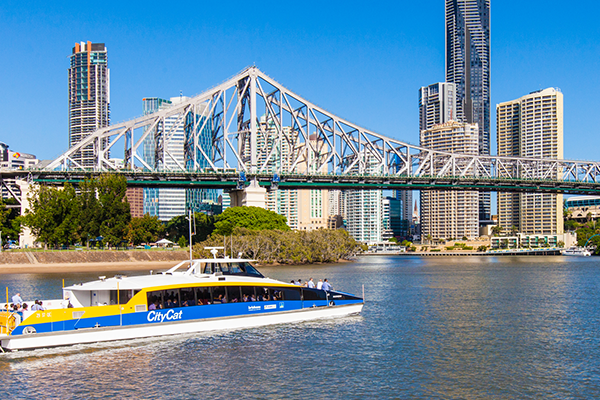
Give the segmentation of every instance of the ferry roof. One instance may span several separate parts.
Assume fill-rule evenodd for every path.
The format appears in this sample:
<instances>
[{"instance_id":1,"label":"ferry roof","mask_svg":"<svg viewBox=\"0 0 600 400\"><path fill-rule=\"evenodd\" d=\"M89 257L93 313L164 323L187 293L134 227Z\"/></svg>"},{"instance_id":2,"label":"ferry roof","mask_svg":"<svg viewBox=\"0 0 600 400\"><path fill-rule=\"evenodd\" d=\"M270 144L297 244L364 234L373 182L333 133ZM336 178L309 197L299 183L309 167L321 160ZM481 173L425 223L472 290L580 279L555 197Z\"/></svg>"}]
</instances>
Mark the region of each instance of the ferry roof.
<instances>
[{"instance_id":1,"label":"ferry roof","mask_svg":"<svg viewBox=\"0 0 600 400\"><path fill-rule=\"evenodd\" d=\"M172 274L166 273L164 274L115 277L72 285L64 288L64 290L79 291L90 291L113 290L139 290L152 287L174 285L182 285L204 283L222 283L227 282L263 284L289 285L289 284L269 278L262 278L246 276L233 275L197 274L174 273Z\"/></svg>"}]
</instances>

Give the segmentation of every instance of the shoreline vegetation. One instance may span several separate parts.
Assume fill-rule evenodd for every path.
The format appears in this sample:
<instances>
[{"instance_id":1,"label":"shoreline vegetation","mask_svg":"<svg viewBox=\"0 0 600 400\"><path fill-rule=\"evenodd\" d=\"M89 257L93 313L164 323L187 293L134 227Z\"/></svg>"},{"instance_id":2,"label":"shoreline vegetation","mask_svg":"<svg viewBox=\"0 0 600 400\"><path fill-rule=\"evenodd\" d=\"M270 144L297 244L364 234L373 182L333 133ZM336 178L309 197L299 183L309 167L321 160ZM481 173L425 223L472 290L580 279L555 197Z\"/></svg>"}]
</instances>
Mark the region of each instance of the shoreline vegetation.
<instances>
[{"instance_id":1,"label":"shoreline vegetation","mask_svg":"<svg viewBox=\"0 0 600 400\"><path fill-rule=\"evenodd\" d=\"M255 230L239 227L232 230L231 235L212 234L208 239L193 246L194 257L203 258L213 258L206 247L225 247L224 253L233 258L239 257L252 259L263 265L281 265L285 264L296 265L319 263L333 263L354 258L365 250L365 246L355 240L344 230L321 229L309 231L273 230Z\"/></svg>"}]
</instances>

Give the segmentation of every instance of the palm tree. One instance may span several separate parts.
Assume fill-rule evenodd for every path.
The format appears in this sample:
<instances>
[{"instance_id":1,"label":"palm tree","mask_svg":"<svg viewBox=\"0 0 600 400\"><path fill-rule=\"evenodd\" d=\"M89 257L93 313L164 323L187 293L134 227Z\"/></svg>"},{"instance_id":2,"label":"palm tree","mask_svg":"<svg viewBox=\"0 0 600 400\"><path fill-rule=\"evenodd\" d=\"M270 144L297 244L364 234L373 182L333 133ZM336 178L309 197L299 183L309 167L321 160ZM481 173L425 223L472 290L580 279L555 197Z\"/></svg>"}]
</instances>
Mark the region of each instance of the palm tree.
<instances>
[{"instance_id":1,"label":"palm tree","mask_svg":"<svg viewBox=\"0 0 600 400\"><path fill-rule=\"evenodd\" d=\"M512 227L511 225L511 235L514 236L517 234L518 230L518 228L517 227L513 225Z\"/></svg>"},{"instance_id":2,"label":"palm tree","mask_svg":"<svg viewBox=\"0 0 600 400\"><path fill-rule=\"evenodd\" d=\"M426 237L427 242L428 240L428 244L431 244L432 237L431 234L427 234Z\"/></svg>"},{"instance_id":3,"label":"palm tree","mask_svg":"<svg viewBox=\"0 0 600 400\"><path fill-rule=\"evenodd\" d=\"M495 236L499 236L501 232L502 232L504 228L502 226L498 225L497 226L493 226L491 230L492 230L492 234Z\"/></svg>"}]
</instances>

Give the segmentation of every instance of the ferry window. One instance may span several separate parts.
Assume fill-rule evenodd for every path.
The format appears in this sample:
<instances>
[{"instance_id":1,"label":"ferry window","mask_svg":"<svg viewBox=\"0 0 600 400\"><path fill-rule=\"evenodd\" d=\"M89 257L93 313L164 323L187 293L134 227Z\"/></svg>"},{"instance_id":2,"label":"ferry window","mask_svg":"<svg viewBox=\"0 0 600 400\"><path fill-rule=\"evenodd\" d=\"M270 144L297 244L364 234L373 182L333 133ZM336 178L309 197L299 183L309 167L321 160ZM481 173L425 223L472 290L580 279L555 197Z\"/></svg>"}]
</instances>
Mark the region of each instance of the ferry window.
<instances>
[{"instance_id":1,"label":"ferry window","mask_svg":"<svg viewBox=\"0 0 600 400\"><path fill-rule=\"evenodd\" d=\"M239 302L241 298L241 292L240 287L237 286L233 287L227 287L228 301L233 303L235 302Z\"/></svg>"},{"instance_id":2,"label":"ferry window","mask_svg":"<svg viewBox=\"0 0 600 400\"><path fill-rule=\"evenodd\" d=\"M300 288L284 288L282 289L283 293L283 299L286 300L301 300L301 293Z\"/></svg>"},{"instance_id":3,"label":"ferry window","mask_svg":"<svg viewBox=\"0 0 600 400\"><path fill-rule=\"evenodd\" d=\"M197 287L195 288L197 303L199 305L207 305L212 303L211 295L210 291L208 287Z\"/></svg>"},{"instance_id":4,"label":"ferry window","mask_svg":"<svg viewBox=\"0 0 600 400\"><path fill-rule=\"evenodd\" d=\"M207 263L204 268L204 274L211 274L213 273L212 264L213 263Z\"/></svg>"},{"instance_id":5,"label":"ferry window","mask_svg":"<svg viewBox=\"0 0 600 400\"><path fill-rule=\"evenodd\" d=\"M228 301L227 297L226 288L224 287L214 287L213 290L213 301L215 304L222 303L227 303Z\"/></svg>"},{"instance_id":6,"label":"ferry window","mask_svg":"<svg viewBox=\"0 0 600 400\"><path fill-rule=\"evenodd\" d=\"M165 291L153 291L147 293L148 306L148 310L160 309L163 308L163 292Z\"/></svg>"},{"instance_id":7,"label":"ferry window","mask_svg":"<svg viewBox=\"0 0 600 400\"><path fill-rule=\"evenodd\" d=\"M231 263L230 266L230 274L235 275L239 275L244 273L244 271L240 265L239 263Z\"/></svg>"},{"instance_id":8,"label":"ferry window","mask_svg":"<svg viewBox=\"0 0 600 400\"><path fill-rule=\"evenodd\" d=\"M181 302L179 296L179 289L167 289L169 290L165 290L164 297L164 308L173 308L180 307Z\"/></svg>"},{"instance_id":9,"label":"ferry window","mask_svg":"<svg viewBox=\"0 0 600 400\"><path fill-rule=\"evenodd\" d=\"M117 290L111 290L110 293L110 304L125 304L131 299L132 295L132 290L119 290L117 295Z\"/></svg>"},{"instance_id":10,"label":"ferry window","mask_svg":"<svg viewBox=\"0 0 600 400\"><path fill-rule=\"evenodd\" d=\"M217 271L220 269L221 272L225 275L229 275L230 273L229 264L227 263L222 263L216 266L215 267L215 271Z\"/></svg>"},{"instance_id":11,"label":"ferry window","mask_svg":"<svg viewBox=\"0 0 600 400\"><path fill-rule=\"evenodd\" d=\"M256 301L255 288L252 286L243 286L241 287L242 295L242 301L247 302L252 301Z\"/></svg>"},{"instance_id":12,"label":"ferry window","mask_svg":"<svg viewBox=\"0 0 600 400\"><path fill-rule=\"evenodd\" d=\"M197 304L195 298L193 288L181 288L180 290L181 302L181 306L184 307L190 306L194 306Z\"/></svg>"},{"instance_id":13,"label":"ferry window","mask_svg":"<svg viewBox=\"0 0 600 400\"><path fill-rule=\"evenodd\" d=\"M241 268L245 270L246 274L246 275L250 276L263 277L265 277L249 263L243 262L244 263L240 263Z\"/></svg>"},{"instance_id":14,"label":"ferry window","mask_svg":"<svg viewBox=\"0 0 600 400\"><path fill-rule=\"evenodd\" d=\"M327 300L325 291L316 289L305 289L307 288L303 289L303 299L306 300Z\"/></svg>"},{"instance_id":15,"label":"ferry window","mask_svg":"<svg viewBox=\"0 0 600 400\"><path fill-rule=\"evenodd\" d=\"M262 287L257 287L256 290L256 295L257 301L271 301L275 300L275 298L273 294L273 290L268 288Z\"/></svg>"}]
</instances>

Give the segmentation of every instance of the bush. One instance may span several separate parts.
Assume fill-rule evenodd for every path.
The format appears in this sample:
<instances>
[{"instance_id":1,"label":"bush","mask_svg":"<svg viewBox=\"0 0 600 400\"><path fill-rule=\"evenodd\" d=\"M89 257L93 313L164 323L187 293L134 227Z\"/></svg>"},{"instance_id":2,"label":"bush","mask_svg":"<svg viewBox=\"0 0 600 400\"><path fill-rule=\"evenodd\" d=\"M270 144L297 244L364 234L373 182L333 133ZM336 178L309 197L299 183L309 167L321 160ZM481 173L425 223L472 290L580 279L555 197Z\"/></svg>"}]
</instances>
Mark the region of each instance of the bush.
<instances>
[{"instance_id":1,"label":"bush","mask_svg":"<svg viewBox=\"0 0 600 400\"><path fill-rule=\"evenodd\" d=\"M445 250L449 250L450 251L455 249L455 246L449 246L445 248L447 249Z\"/></svg>"},{"instance_id":2,"label":"bush","mask_svg":"<svg viewBox=\"0 0 600 400\"><path fill-rule=\"evenodd\" d=\"M487 246L483 245L482 245L478 247L477 251L480 252L486 252L487 250Z\"/></svg>"},{"instance_id":3,"label":"bush","mask_svg":"<svg viewBox=\"0 0 600 400\"><path fill-rule=\"evenodd\" d=\"M471 246L463 246L463 248L461 249L466 250L473 250L473 247Z\"/></svg>"},{"instance_id":4,"label":"bush","mask_svg":"<svg viewBox=\"0 0 600 400\"><path fill-rule=\"evenodd\" d=\"M440 249L432 249L429 251L434 252L439 252L442 250Z\"/></svg>"}]
</instances>

